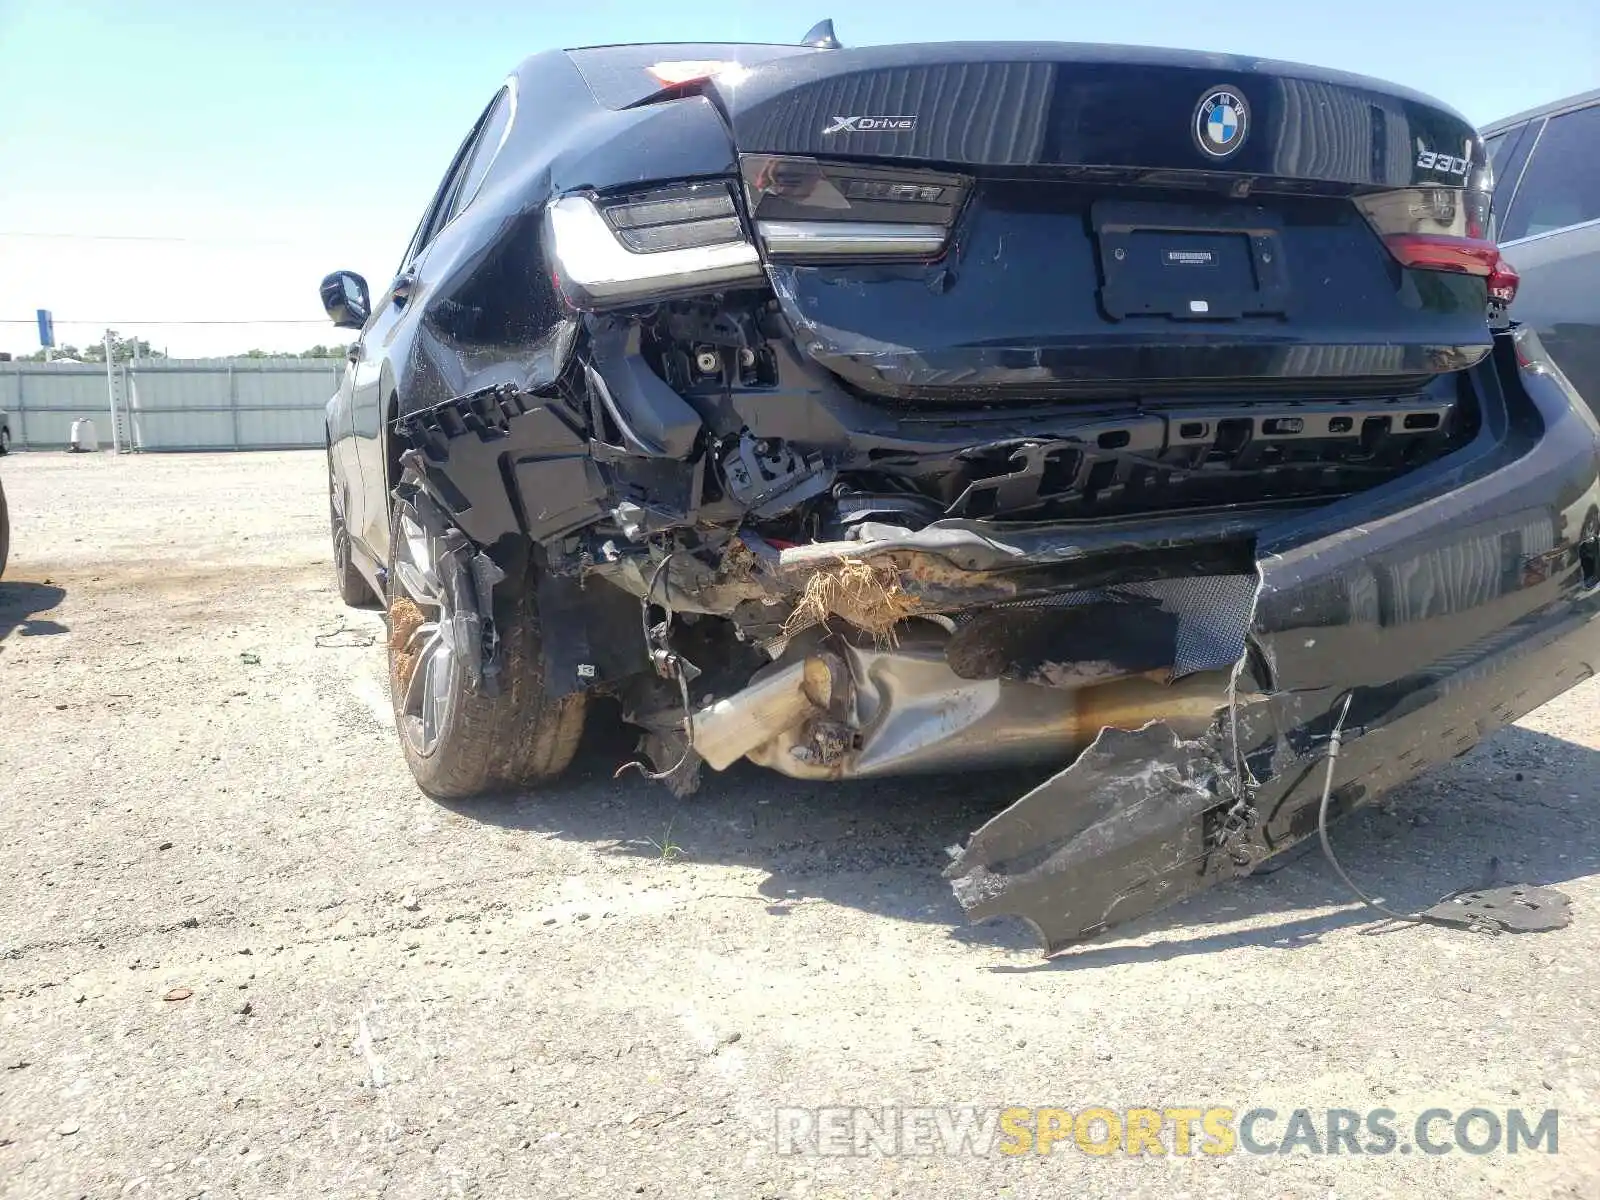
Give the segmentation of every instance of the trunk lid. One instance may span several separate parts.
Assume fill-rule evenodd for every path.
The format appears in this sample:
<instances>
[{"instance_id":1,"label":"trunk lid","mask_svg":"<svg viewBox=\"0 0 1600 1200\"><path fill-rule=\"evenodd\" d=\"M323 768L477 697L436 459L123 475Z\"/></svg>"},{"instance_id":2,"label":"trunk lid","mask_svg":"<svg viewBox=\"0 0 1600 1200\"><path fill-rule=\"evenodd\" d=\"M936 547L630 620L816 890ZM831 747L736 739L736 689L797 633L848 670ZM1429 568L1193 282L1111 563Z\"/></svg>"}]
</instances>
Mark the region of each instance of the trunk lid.
<instances>
[{"instance_id":1,"label":"trunk lid","mask_svg":"<svg viewBox=\"0 0 1600 1200\"><path fill-rule=\"evenodd\" d=\"M1137 395L1325 385L1392 390L1478 361L1491 345L1482 277L1402 268L1355 198L1419 187L1456 205L1483 177L1483 148L1466 119L1421 95L1365 78L1284 63L1126 47L973 43L820 51L758 64L704 86L727 115L777 297L805 352L864 393L921 401ZM898 224L939 236L938 250L872 236Z\"/></svg>"}]
</instances>

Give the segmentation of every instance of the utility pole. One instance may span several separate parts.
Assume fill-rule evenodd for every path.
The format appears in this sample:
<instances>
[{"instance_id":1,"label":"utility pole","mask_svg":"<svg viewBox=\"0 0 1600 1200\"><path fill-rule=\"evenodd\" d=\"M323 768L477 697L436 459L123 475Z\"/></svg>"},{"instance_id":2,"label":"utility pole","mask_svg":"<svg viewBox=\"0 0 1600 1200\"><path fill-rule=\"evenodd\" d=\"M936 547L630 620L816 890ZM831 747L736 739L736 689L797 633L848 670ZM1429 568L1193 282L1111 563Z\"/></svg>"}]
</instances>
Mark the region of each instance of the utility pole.
<instances>
[{"instance_id":1,"label":"utility pole","mask_svg":"<svg viewBox=\"0 0 1600 1200\"><path fill-rule=\"evenodd\" d=\"M133 432L128 423L128 403L125 391L127 384L126 372L115 362L116 347L112 332L107 330L103 339L107 371L108 403L110 409L113 445L114 452L118 454L132 452L134 448Z\"/></svg>"},{"instance_id":2,"label":"utility pole","mask_svg":"<svg viewBox=\"0 0 1600 1200\"><path fill-rule=\"evenodd\" d=\"M108 404L114 453L121 454L121 447L119 433L119 418L114 358L114 347L111 330L107 329L103 335L108 391Z\"/></svg>"}]
</instances>

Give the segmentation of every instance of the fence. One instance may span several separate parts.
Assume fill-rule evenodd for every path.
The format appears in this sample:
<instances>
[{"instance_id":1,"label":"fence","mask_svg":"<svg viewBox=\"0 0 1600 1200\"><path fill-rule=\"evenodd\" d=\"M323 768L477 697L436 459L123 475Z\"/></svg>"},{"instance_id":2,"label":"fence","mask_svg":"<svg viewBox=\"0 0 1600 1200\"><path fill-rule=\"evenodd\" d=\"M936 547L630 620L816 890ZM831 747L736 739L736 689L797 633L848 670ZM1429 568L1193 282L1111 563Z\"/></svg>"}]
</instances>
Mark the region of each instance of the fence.
<instances>
[{"instance_id":1,"label":"fence","mask_svg":"<svg viewBox=\"0 0 1600 1200\"><path fill-rule=\"evenodd\" d=\"M102 446L112 445L114 405L121 419L115 431L124 448L151 451L279 449L324 445L324 406L340 384L345 364L341 359L149 359L115 366L109 376L104 364L0 362L0 410L8 414L13 447L39 449L66 447L75 419L91 418Z\"/></svg>"}]
</instances>

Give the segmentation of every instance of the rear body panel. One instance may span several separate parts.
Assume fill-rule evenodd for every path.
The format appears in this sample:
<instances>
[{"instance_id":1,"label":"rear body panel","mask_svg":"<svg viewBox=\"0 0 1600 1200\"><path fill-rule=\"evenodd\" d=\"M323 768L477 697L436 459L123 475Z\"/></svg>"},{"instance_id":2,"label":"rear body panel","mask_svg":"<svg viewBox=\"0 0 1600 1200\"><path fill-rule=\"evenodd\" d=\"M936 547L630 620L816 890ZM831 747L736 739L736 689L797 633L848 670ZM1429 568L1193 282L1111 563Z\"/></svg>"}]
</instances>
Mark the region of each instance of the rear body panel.
<instances>
[{"instance_id":1,"label":"rear body panel","mask_svg":"<svg viewBox=\"0 0 1600 1200\"><path fill-rule=\"evenodd\" d=\"M884 395L1108 393L1230 379L1370 378L1461 369L1487 352L1482 280L1401 269L1348 197L1386 188L1459 187L1483 172L1483 148L1465 119L1427 99L1376 81L1284 63L1121 47L972 43L843 51L782 59L708 90L729 118L734 144L743 157L774 155L962 171L976 179L942 257L921 265L772 266L773 286L809 353L855 386ZM1237 128L1225 150L1205 136L1205 101L1229 96Z\"/></svg>"},{"instance_id":2,"label":"rear body panel","mask_svg":"<svg viewBox=\"0 0 1600 1200\"><path fill-rule=\"evenodd\" d=\"M839 51L704 45L554 52L528 61L512 80L517 114L473 201L421 246L365 331L363 371L379 381L333 435L362 443L364 511L379 514L402 461L447 521L511 578L537 567L546 694L612 693L672 786L693 786L695 728L720 730L718 765L743 755L802 778L835 778L1026 757L1056 774L973 837L951 874L972 915L1021 914L1053 949L1224 877L1305 835L1309 774L1326 744L1331 707L1353 692L1339 811L1468 744L1587 674L1600 543L1597 437L1531 340L1490 335L1484 277L1405 267L1365 201L1408 188L1447 208L1481 180L1484 151L1460 116L1404 89L1287 63L1109 47L966 44ZM713 249L726 273L700 286L685 267ZM679 60L732 62L699 79Z\"/></svg>"},{"instance_id":3,"label":"rear body panel","mask_svg":"<svg viewBox=\"0 0 1600 1200\"><path fill-rule=\"evenodd\" d=\"M1036 399L1065 395L1109 397L1193 391L1196 382L1307 382L1430 375L1471 365L1488 351L1482 281L1475 278L1403 270L1390 259L1376 235L1346 199L1284 196L1248 201L1200 200L1153 189L1137 208L1111 188L1011 181L979 183L956 230L952 249L941 262L903 266L774 265L774 290L811 356L865 392L905 398ZM1256 277L1244 261L1231 273L1217 242L1237 241L1243 258L1247 234L1228 230L1239 219L1271 230L1271 279ZM1124 285L1125 294L1168 310L1140 313L1125 303L1107 307L1119 266L1130 276L1148 258L1148 272ZM1209 255L1201 264L1161 262L1160 255ZM1204 320L1187 314L1191 302L1207 306Z\"/></svg>"},{"instance_id":4,"label":"rear body panel","mask_svg":"<svg viewBox=\"0 0 1600 1200\"><path fill-rule=\"evenodd\" d=\"M1260 586L1239 690L1261 693L1223 713L1209 734L1188 741L1157 725L1134 734L1109 730L1087 754L980 829L948 872L971 917L1017 914L1032 924L1052 951L1234 875L1314 833L1330 731L1345 695L1353 697L1334 778L1333 812L1340 815L1445 760L1593 675L1599 652L1600 429L1571 393L1531 334L1503 338L1497 371L1476 370L1497 411L1474 448L1409 479L1258 532Z\"/></svg>"}]
</instances>

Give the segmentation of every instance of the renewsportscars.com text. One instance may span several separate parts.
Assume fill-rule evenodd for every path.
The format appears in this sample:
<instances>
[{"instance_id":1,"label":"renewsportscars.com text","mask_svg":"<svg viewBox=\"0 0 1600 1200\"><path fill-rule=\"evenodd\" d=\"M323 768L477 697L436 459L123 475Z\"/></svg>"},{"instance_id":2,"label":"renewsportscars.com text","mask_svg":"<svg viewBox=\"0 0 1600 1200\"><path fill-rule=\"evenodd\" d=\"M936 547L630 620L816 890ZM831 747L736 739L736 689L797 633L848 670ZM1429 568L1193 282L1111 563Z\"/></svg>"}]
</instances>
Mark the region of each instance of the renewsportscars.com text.
<instances>
[{"instance_id":1,"label":"renewsportscars.com text","mask_svg":"<svg viewBox=\"0 0 1600 1200\"><path fill-rule=\"evenodd\" d=\"M1433 1107L1408 1115L1389 1109L1304 1108L1282 1111L1267 1107L1064 1108L1048 1107L884 1107L781 1108L775 1111L776 1150L779 1154L835 1156L988 1155L1045 1155L1072 1152L1099 1156L1280 1155L1334 1155L1559 1153L1559 1110Z\"/></svg>"}]
</instances>

